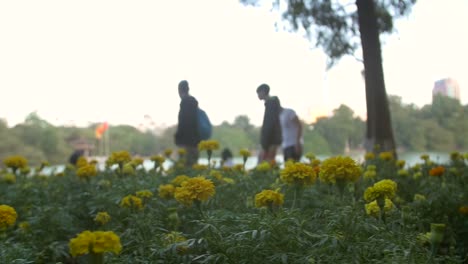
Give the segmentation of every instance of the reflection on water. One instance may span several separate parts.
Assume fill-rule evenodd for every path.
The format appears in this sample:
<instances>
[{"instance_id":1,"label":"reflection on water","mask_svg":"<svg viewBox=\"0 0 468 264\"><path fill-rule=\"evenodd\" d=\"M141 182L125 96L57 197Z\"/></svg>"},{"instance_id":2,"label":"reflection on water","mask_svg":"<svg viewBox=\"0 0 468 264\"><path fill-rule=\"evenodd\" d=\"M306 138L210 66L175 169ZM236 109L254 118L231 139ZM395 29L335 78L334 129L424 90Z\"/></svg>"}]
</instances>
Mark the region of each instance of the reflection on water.
<instances>
[{"instance_id":1,"label":"reflection on water","mask_svg":"<svg viewBox=\"0 0 468 264\"><path fill-rule=\"evenodd\" d=\"M407 166L412 166L422 161L420 156L424 154L428 155L432 161L443 164L448 162L450 159L450 153L434 152L408 152L404 153L398 153L398 159L405 160ZM47 167L42 170L41 174L49 175L52 173L59 173L64 171L65 167L64 165L59 165L55 166ZM247 161L245 165L246 169L253 169L257 165L258 159L257 157L250 157ZM143 166L147 171L154 168L154 163L150 160L146 160L143 162ZM105 159L98 159L98 170L105 170ZM349 155L358 162L362 162L364 154ZM244 158L240 157L233 157L233 164L242 164ZM173 163L169 160L166 160L163 164L164 169L167 169L171 167ZM276 158L277 163L282 167L283 161L283 155L277 155ZM212 162L217 162L215 167L219 167L221 159L219 158L212 158ZM323 160L330 157L330 155L317 155L317 159ZM208 164L207 158L200 158L198 162L201 164ZM301 161L305 162L308 160L303 157ZM113 165L114 170L118 165Z\"/></svg>"}]
</instances>

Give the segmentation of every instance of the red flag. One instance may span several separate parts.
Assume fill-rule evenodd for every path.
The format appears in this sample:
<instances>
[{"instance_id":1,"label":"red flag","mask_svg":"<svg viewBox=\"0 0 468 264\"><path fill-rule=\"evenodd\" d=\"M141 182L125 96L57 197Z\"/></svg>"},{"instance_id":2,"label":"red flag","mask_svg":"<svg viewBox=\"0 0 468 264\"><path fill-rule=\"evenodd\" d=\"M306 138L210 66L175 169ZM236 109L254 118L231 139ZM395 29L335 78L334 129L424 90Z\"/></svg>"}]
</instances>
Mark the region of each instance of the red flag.
<instances>
[{"instance_id":1,"label":"red flag","mask_svg":"<svg viewBox=\"0 0 468 264\"><path fill-rule=\"evenodd\" d=\"M108 124L109 123L105 122L103 123L98 126L97 127L95 133L97 139L101 139L102 138L102 134L108 129Z\"/></svg>"}]
</instances>

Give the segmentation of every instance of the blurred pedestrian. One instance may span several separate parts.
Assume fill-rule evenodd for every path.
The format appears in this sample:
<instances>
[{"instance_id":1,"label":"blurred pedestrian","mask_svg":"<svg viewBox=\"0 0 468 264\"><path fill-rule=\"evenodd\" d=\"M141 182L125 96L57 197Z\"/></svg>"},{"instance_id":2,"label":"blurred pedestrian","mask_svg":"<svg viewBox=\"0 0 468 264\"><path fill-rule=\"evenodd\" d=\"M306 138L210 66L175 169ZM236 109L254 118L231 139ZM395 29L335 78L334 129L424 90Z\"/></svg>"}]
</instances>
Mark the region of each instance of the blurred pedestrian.
<instances>
[{"instance_id":1,"label":"blurred pedestrian","mask_svg":"<svg viewBox=\"0 0 468 264\"><path fill-rule=\"evenodd\" d=\"M280 105L278 97L274 96L270 96L270 87L266 84L261 84L256 90L258 98L265 101L265 109L261 131L261 135L260 140L262 149L260 153L258 162L267 161L271 163L275 161L276 153L278 148L281 144L282 140L281 131L281 127L279 118L280 110Z\"/></svg>"},{"instance_id":2,"label":"blurred pedestrian","mask_svg":"<svg viewBox=\"0 0 468 264\"><path fill-rule=\"evenodd\" d=\"M200 141L200 137L198 127L198 101L194 97L189 94L189 83L185 80L181 80L178 85L178 92L181 99L180 103L180 107L178 115L178 119L177 130L175 134L175 144L180 148L184 148L186 151L186 158L185 165L190 168L193 164L197 163L199 157L198 144Z\"/></svg>"}]
</instances>

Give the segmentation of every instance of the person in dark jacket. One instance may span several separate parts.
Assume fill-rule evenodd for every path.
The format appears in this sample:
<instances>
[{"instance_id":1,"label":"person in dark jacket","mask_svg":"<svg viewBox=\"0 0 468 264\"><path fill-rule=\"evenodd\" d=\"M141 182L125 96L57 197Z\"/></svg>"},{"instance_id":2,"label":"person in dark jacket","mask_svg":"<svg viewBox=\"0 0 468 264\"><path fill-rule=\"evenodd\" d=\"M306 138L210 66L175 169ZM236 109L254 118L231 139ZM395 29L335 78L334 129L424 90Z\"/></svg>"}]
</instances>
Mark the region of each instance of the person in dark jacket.
<instances>
[{"instance_id":1,"label":"person in dark jacket","mask_svg":"<svg viewBox=\"0 0 468 264\"><path fill-rule=\"evenodd\" d=\"M82 149L78 149L74 151L69 158L69 163L75 166L77 165L77 162L80 157L84 156L84 150Z\"/></svg>"},{"instance_id":2,"label":"person in dark jacket","mask_svg":"<svg viewBox=\"0 0 468 264\"><path fill-rule=\"evenodd\" d=\"M178 90L180 98L181 98L177 129L175 136L175 143L178 147L186 149L186 166L190 167L198 161L199 154L198 147L198 143L200 142L200 138L198 130L198 118L197 114L198 110L198 101L194 97L189 94L189 85L186 80L182 80L178 86Z\"/></svg>"},{"instance_id":3,"label":"person in dark jacket","mask_svg":"<svg viewBox=\"0 0 468 264\"><path fill-rule=\"evenodd\" d=\"M278 97L269 95L270 88L267 84L263 84L258 87L256 91L259 99L265 101L265 109L260 138L262 150L260 153L258 162L266 161L271 162L275 161L276 152L282 141L281 128L279 116L280 114L280 109L281 109Z\"/></svg>"}]
</instances>

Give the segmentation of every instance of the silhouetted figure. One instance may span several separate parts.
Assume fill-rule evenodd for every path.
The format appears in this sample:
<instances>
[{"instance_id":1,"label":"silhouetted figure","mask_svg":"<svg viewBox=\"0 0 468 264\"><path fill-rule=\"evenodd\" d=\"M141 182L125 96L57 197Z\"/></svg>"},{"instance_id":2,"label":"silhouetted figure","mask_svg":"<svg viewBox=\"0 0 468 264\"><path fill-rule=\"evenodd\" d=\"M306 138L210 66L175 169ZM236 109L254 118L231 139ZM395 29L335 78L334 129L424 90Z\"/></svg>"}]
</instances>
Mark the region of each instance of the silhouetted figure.
<instances>
[{"instance_id":1,"label":"silhouetted figure","mask_svg":"<svg viewBox=\"0 0 468 264\"><path fill-rule=\"evenodd\" d=\"M177 129L175 136L175 143L178 147L186 149L186 166L190 167L198 161L199 153L198 148L198 144L200 141L200 137L198 127L198 101L194 97L189 94L189 86L188 81L184 80L179 83L178 88L179 95L181 99L179 112L178 116L178 120Z\"/></svg>"},{"instance_id":2,"label":"silhouetted figure","mask_svg":"<svg viewBox=\"0 0 468 264\"><path fill-rule=\"evenodd\" d=\"M69 158L69 163L75 166L76 166L77 162L80 157L84 155L84 150L80 149L78 149L73 152Z\"/></svg>"},{"instance_id":3,"label":"silhouetted figure","mask_svg":"<svg viewBox=\"0 0 468 264\"><path fill-rule=\"evenodd\" d=\"M230 149L228 148L224 148L221 154L221 158L222 158L221 164L222 166L231 167L233 166L233 155Z\"/></svg>"},{"instance_id":4,"label":"silhouetted figure","mask_svg":"<svg viewBox=\"0 0 468 264\"><path fill-rule=\"evenodd\" d=\"M275 161L276 152L278 148L282 142L281 127L279 118L280 110L280 105L278 97L269 95L270 88L267 84L263 84L258 87L256 91L259 99L265 101L265 109L263 121L261 131L261 138L260 138L262 150L260 153L258 162L266 161L271 162Z\"/></svg>"}]
</instances>

